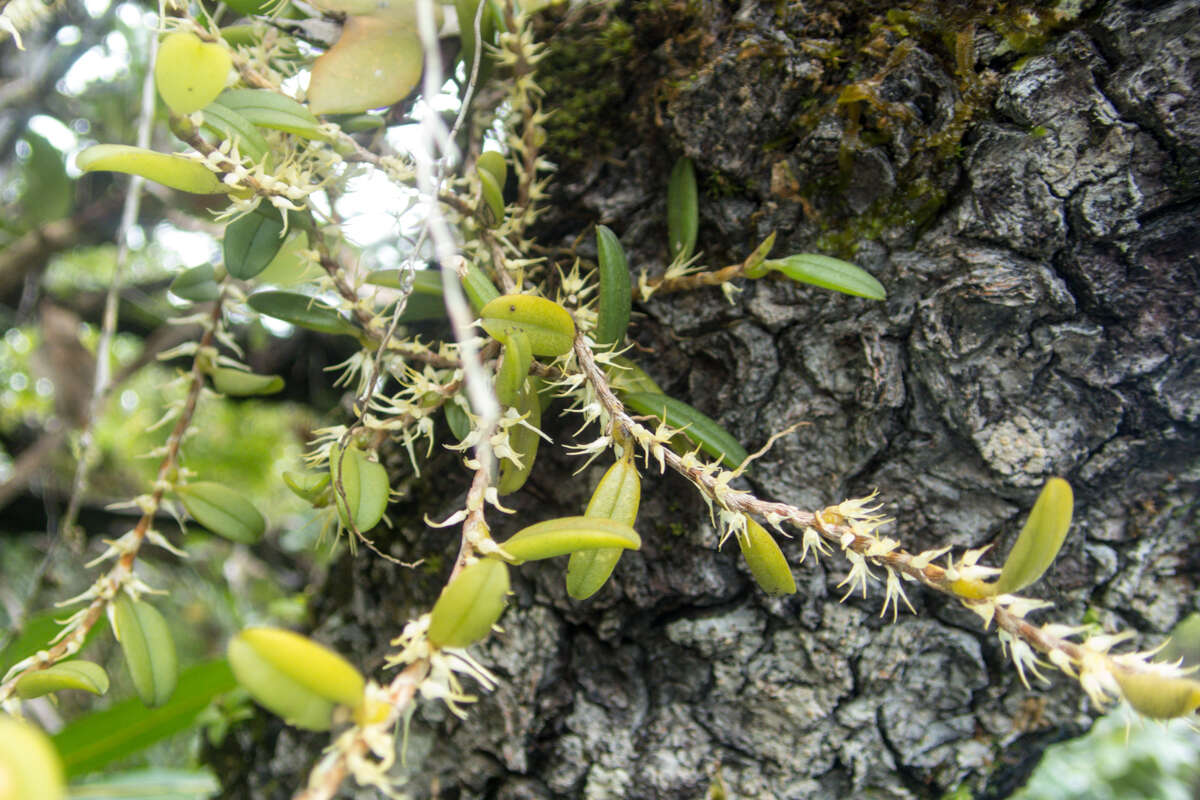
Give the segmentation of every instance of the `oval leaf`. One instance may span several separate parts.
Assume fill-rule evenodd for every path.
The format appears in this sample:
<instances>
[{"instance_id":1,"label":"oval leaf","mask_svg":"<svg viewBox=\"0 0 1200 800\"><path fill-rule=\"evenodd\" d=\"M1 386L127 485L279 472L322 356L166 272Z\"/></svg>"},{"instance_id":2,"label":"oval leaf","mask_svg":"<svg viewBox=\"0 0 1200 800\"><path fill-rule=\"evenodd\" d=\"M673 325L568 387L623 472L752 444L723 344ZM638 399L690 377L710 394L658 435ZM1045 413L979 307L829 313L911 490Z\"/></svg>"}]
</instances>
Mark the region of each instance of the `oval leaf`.
<instances>
[{"instance_id":1,"label":"oval leaf","mask_svg":"<svg viewBox=\"0 0 1200 800\"><path fill-rule=\"evenodd\" d=\"M755 519L746 517L747 526L744 534L739 533L736 538L749 568L757 583L768 595L776 596L794 594L797 588L790 567L776 541Z\"/></svg>"},{"instance_id":2,"label":"oval leaf","mask_svg":"<svg viewBox=\"0 0 1200 800\"><path fill-rule=\"evenodd\" d=\"M333 47L314 62L307 94L310 108L314 114L354 113L394 104L409 94L419 81L423 66L423 54L419 38L410 27L385 18L372 16L352 16L347 19L341 36Z\"/></svg>"},{"instance_id":3,"label":"oval leaf","mask_svg":"<svg viewBox=\"0 0 1200 800\"><path fill-rule=\"evenodd\" d=\"M17 681L15 687L16 694L22 699L27 700L57 691L72 689L87 691L99 695L106 693L109 687L109 679L106 672L100 665L84 660L74 660L59 663L38 671L25 673Z\"/></svg>"},{"instance_id":4,"label":"oval leaf","mask_svg":"<svg viewBox=\"0 0 1200 800\"><path fill-rule=\"evenodd\" d=\"M510 582L507 565L496 559L486 558L467 566L444 588L432 611L428 633L429 642L439 647L465 647L486 637L505 609Z\"/></svg>"},{"instance_id":5,"label":"oval leaf","mask_svg":"<svg viewBox=\"0 0 1200 800\"><path fill-rule=\"evenodd\" d=\"M263 516L253 505L234 490L215 482L194 482L174 487L174 491L190 515L202 526L214 533L232 541L247 544L257 542L265 532L266 522Z\"/></svg>"},{"instance_id":6,"label":"oval leaf","mask_svg":"<svg viewBox=\"0 0 1200 800\"><path fill-rule=\"evenodd\" d=\"M268 204L260 204L255 210L232 221L226 227L223 242L224 261L229 274L240 280L248 280L257 276L269 265L279 251L283 243L284 224L279 212Z\"/></svg>"},{"instance_id":7,"label":"oval leaf","mask_svg":"<svg viewBox=\"0 0 1200 800\"><path fill-rule=\"evenodd\" d=\"M1073 493L1068 482L1058 477L1049 479L1043 488L996 582L988 587L991 594L1005 594L1019 591L1039 579L1057 556L1070 526L1073 512Z\"/></svg>"},{"instance_id":8,"label":"oval leaf","mask_svg":"<svg viewBox=\"0 0 1200 800\"><path fill-rule=\"evenodd\" d=\"M842 260L815 254L796 254L783 259L762 261L762 267L777 271L793 280L852 295L875 300L886 300L886 292L882 284L862 268Z\"/></svg>"},{"instance_id":9,"label":"oval leaf","mask_svg":"<svg viewBox=\"0 0 1200 800\"><path fill-rule=\"evenodd\" d=\"M150 707L162 706L170 697L178 681L178 669L175 645L166 621L151 604L131 599L123 590L112 601L110 621L121 647L136 691L143 704Z\"/></svg>"},{"instance_id":10,"label":"oval leaf","mask_svg":"<svg viewBox=\"0 0 1200 800\"><path fill-rule=\"evenodd\" d=\"M216 175L200 162L178 155L169 155L141 148L123 145L101 144L86 148L76 156L76 164L83 172L98 171L114 171L137 175L177 190L199 194L213 194L223 192L225 188Z\"/></svg>"},{"instance_id":11,"label":"oval leaf","mask_svg":"<svg viewBox=\"0 0 1200 800\"><path fill-rule=\"evenodd\" d=\"M507 179L507 162L503 155L496 151L486 151L480 154L476 162L476 168L481 172L488 172L497 186L503 187Z\"/></svg>"},{"instance_id":12,"label":"oval leaf","mask_svg":"<svg viewBox=\"0 0 1200 800\"><path fill-rule=\"evenodd\" d=\"M641 542L640 537L632 527L620 521L594 517L576 516L551 520L526 527L502 544L502 548L517 563L566 555L576 551L606 548L639 549Z\"/></svg>"},{"instance_id":13,"label":"oval leaf","mask_svg":"<svg viewBox=\"0 0 1200 800\"><path fill-rule=\"evenodd\" d=\"M215 272L212 264L203 264L186 270L175 277L169 287L169 291L182 299L195 303L208 302L214 301L218 298L220 291L215 279Z\"/></svg>"},{"instance_id":14,"label":"oval leaf","mask_svg":"<svg viewBox=\"0 0 1200 800\"><path fill-rule=\"evenodd\" d=\"M340 704L355 710L362 705L366 681L357 669L334 651L307 638L286 630L262 627L243 630L230 641L227 656L235 677L257 703L280 716L291 725L311 730L328 730L332 725L334 708Z\"/></svg>"},{"instance_id":15,"label":"oval leaf","mask_svg":"<svg viewBox=\"0 0 1200 800\"><path fill-rule=\"evenodd\" d=\"M205 42L193 33L180 31L166 35L160 42L155 68L155 80L159 93L169 108L176 114L187 114L201 109L216 99L225 85L232 67L231 55L219 44Z\"/></svg>"},{"instance_id":16,"label":"oval leaf","mask_svg":"<svg viewBox=\"0 0 1200 800\"><path fill-rule=\"evenodd\" d=\"M575 334L575 326L570 314L560 305L547 299L531 295L505 295L493 299L480 311L481 323L486 332L499 341L504 342L516 331L523 331L528 337L533 354L539 356L560 356L571 350Z\"/></svg>"},{"instance_id":17,"label":"oval leaf","mask_svg":"<svg viewBox=\"0 0 1200 800\"><path fill-rule=\"evenodd\" d=\"M723 461L728 467L737 468L749 455L735 439L716 422L698 410L683 402L661 394L632 392L622 394L621 398L625 404L639 414L657 417L671 427L683 429L683 435L696 444L704 452Z\"/></svg>"},{"instance_id":18,"label":"oval leaf","mask_svg":"<svg viewBox=\"0 0 1200 800\"><path fill-rule=\"evenodd\" d=\"M334 486L333 494L339 517L345 527L350 528L353 519L353 527L361 533L371 530L380 522L386 510L390 488L387 473L383 466L369 459L363 451L353 445L340 452L335 448L330 454L330 472ZM344 500L336 489L339 478L345 494Z\"/></svg>"}]
</instances>

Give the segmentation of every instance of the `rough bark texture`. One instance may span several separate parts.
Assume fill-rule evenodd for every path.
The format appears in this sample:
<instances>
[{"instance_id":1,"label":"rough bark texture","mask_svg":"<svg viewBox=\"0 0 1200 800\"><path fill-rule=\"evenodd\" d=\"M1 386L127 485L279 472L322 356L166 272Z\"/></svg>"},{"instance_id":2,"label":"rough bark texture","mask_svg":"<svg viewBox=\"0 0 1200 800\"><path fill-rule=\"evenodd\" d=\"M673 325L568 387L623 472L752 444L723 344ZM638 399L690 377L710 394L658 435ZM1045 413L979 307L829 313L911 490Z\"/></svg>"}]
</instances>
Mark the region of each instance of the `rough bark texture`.
<instances>
[{"instance_id":1,"label":"rough bark texture","mask_svg":"<svg viewBox=\"0 0 1200 800\"><path fill-rule=\"evenodd\" d=\"M665 260L665 185L675 156L692 156L702 183L700 245L712 265L736 262L771 231L779 231L775 254L817 250L850 254L889 288L883 305L772 280L749 284L731 305L716 290L655 298L635 323L641 361L665 389L716 417L752 449L789 424L807 423L756 464L750 481L759 495L813 508L878 489L905 547L1010 545L1044 478L1064 474L1077 489L1076 523L1058 562L1034 591L1056 604L1040 618L1135 628L1147 646L1197 604L1196 498L1200 469L1200 208L1200 10L1184 2L1089 4L1080 17L957 4L810 3L728 6L651 4L571 11L544 26L554 52L542 69L553 120L550 148L561 169L542 243L567 246L590 221L616 229L637 267L660 272ZM503 633L477 649L503 682L461 722L426 704L414 720L408 754L417 796L515 798L698 798L720 780L738 798L935 797L962 784L981 797L1004 797L1022 781L1047 743L1083 732L1094 715L1076 684L1056 674L1048 687L1023 688L993 634L945 597L910 591L918 615L880 620L880 589L839 604L846 564L835 557L800 565L798 542L785 543L801 590L775 601L755 590L734 550L719 551L705 508L681 479L646 476L642 552L625 556L610 586L586 604L567 600L560 564L520 568ZM340 566L321 602L323 637L373 664L410 613L428 606L441 571L400 571L362 554ZM233 792L269 798L294 785L322 744L261 718L230 740L246 764L219 761ZM599 467L573 480L567 462L547 463L517 502L521 521L581 510ZM463 501L449 457L429 470L439 484L415 483L412 509L435 517ZM391 542L397 555L454 551L453 533L425 531L416 515Z\"/></svg>"}]
</instances>

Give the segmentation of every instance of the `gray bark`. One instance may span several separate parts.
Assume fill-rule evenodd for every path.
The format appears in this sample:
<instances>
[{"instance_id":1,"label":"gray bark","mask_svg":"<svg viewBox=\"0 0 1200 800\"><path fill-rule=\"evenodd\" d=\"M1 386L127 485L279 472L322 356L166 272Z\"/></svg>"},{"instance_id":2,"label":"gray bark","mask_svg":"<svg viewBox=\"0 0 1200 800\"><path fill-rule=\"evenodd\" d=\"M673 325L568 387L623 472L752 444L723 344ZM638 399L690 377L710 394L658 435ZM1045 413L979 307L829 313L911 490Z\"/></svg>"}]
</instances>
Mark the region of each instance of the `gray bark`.
<instances>
[{"instance_id":1,"label":"gray bark","mask_svg":"<svg viewBox=\"0 0 1200 800\"><path fill-rule=\"evenodd\" d=\"M749 482L758 495L815 509L877 488L906 548L1010 546L1044 479L1063 474L1076 489L1076 522L1060 558L1034 592L1056 604L1033 618L1078 624L1086 613L1113 628L1138 630L1146 647L1197 605L1196 504L1200 464L1200 261L1200 10L1186 2L1097 4L1012 53L1000 13L976 18L970 72L957 65L949 42L973 20L940 17L924 3L907 21L909 36L876 34L883 6L814 2L803 15L767 4L735 8L639 6L556 21L550 65L564 70L624 17L633 27L621 57L573 89L597 102L575 153L552 136L561 170L543 242L566 245L592 220L613 226L637 266L660 271L665 260L665 186L671 162L682 153L695 159L702 185L700 245L711 265L737 262L770 231L779 231L776 255L856 243L855 259L889 288L884 305L772 280L748 284L731 305L715 289L642 304L634 336L654 353L637 357L666 390L716 417L752 449L789 424L807 423L756 463ZM1025 690L993 633L948 599L910 588L917 615L880 619L881 587L839 603L847 564L836 556L800 565L798 540L784 544L801 588L795 596L775 601L757 591L733 549L720 551L705 508L684 480L647 474L640 525L645 548L624 557L610 586L586 604L568 601L559 564L521 567L502 633L477 649L503 682L460 722L428 703L415 717L408 753L417 796L515 798L697 798L719 779L738 798L935 797L963 783L979 797L1004 797L1022 781L1048 743L1083 732L1095 715L1076 683L1055 672L1047 685ZM409 615L427 607L442 575L398 570L362 554L337 570L321 603L321 636L347 651L378 657ZM232 750L250 748L250 766L225 770L231 789L264 798L295 784L321 745L262 718L236 732ZM570 480L571 462L548 462L517 502L521 522L580 510L599 467ZM411 502L414 514L454 508L463 497L449 458ZM402 556L454 550L450 538L424 529L415 515L391 544ZM856 68L858 79L878 73L879 108L833 102ZM549 78L548 107L563 107L572 92Z\"/></svg>"}]
</instances>

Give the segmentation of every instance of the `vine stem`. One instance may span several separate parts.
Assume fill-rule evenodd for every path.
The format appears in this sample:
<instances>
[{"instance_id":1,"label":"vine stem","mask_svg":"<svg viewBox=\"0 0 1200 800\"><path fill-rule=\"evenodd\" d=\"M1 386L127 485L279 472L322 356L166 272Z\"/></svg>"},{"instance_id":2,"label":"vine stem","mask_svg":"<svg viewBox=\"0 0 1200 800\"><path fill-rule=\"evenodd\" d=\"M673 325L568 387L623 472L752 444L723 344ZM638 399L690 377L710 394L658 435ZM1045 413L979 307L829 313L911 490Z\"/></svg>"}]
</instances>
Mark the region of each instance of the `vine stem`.
<instances>
[{"instance_id":1,"label":"vine stem","mask_svg":"<svg viewBox=\"0 0 1200 800\"><path fill-rule=\"evenodd\" d=\"M159 466L153 492L141 502L142 515L135 527L116 544L113 551L119 553L117 563L103 576L97 580L84 596L92 596L90 604L73 618L63 637L49 648L14 666L6 680L0 686L0 702L4 702L13 694L17 680L24 674L44 669L78 652L91 628L97 623L119 590L132 576L134 563L142 545L152 529L152 524L178 465L180 447L193 418L206 376L201 367L204 355L212 343L221 318L224 294L213 305L191 369L188 392L179 416L165 446L165 452Z\"/></svg>"},{"instance_id":2,"label":"vine stem","mask_svg":"<svg viewBox=\"0 0 1200 800\"><path fill-rule=\"evenodd\" d=\"M654 456L693 483L710 500L724 509L753 515L768 521L786 521L802 529L811 527L824 539L877 565L901 573L935 591L952 597L970 607L981 603L956 591L951 572L898 547L882 553L872 551L881 543L877 538L856 533L849 525L830 520L830 516L803 510L789 504L764 501L747 492L729 489L713 470L691 465L682 457L660 444ZM612 391L602 370L598 366L583 334L576 334L574 351L581 370L616 429L633 441L643 441L654 436L628 414L624 406ZM992 618L1000 629L1043 653L1060 652L1074 663L1081 663L1085 657L1102 654L1053 634L1028 622L1020 615L1000 605L992 603ZM1110 669L1128 671L1128 666L1117 665L1109 657L1103 656Z\"/></svg>"}]
</instances>

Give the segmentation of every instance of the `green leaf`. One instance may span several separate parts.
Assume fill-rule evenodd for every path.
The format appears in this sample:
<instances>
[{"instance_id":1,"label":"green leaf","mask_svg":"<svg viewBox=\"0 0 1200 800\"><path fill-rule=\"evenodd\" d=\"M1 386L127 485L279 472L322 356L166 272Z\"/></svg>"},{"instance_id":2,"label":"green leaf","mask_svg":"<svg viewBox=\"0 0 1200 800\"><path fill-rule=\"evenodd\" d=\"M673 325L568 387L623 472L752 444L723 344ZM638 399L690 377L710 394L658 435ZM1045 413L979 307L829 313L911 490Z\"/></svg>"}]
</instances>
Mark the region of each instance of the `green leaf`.
<instances>
[{"instance_id":1,"label":"green leaf","mask_svg":"<svg viewBox=\"0 0 1200 800\"><path fill-rule=\"evenodd\" d=\"M500 545L518 563L567 555L577 551L605 548L639 549L641 544L640 537L632 527L621 521L596 517L578 516L554 519L526 527Z\"/></svg>"},{"instance_id":2,"label":"green leaf","mask_svg":"<svg viewBox=\"0 0 1200 800\"><path fill-rule=\"evenodd\" d=\"M668 216L669 250L672 261L676 262L685 261L690 258L694 250L698 231L698 194L693 162L688 157L681 157L675 162L669 179L667 209Z\"/></svg>"},{"instance_id":3,"label":"green leaf","mask_svg":"<svg viewBox=\"0 0 1200 800\"><path fill-rule=\"evenodd\" d=\"M30 147L30 156L22 168L25 187L19 198L24 220L31 228L69 215L74 203L74 183L66 173L64 155L45 138L27 129L21 136Z\"/></svg>"},{"instance_id":4,"label":"green leaf","mask_svg":"<svg viewBox=\"0 0 1200 800\"><path fill-rule=\"evenodd\" d=\"M324 498L327 504L331 478L328 472L321 473L285 471L281 474L284 482L291 491L306 502L313 503L319 502Z\"/></svg>"},{"instance_id":5,"label":"green leaf","mask_svg":"<svg viewBox=\"0 0 1200 800\"><path fill-rule=\"evenodd\" d=\"M507 565L496 559L486 558L467 566L444 588L432 611L428 633L429 642L440 647L465 647L486 637L505 609L510 582Z\"/></svg>"},{"instance_id":6,"label":"green leaf","mask_svg":"<svg viewBox=\"0 0 1200 800\"><path fill-rule=\"evenodd\" d=\"M390 488L386 469L380 464L369 459L365 453L356 446L351 445L343 451L333 449L330 454L330 472L334 486L333 493L336 508L343 525L349 529L351 518L356 530L362 533L369 531L379 523L386 511ZM344 501L337 490L338 478L346 496Z\"/></svg>"},{"instance_id":7,"label":"green leaf","mask_svg":"<svg viewBox=\"0 0 1200 800\"><path fill-rule=\"evenodd\" d=\"M1069 529L1073 513L1073 492L1067 480L1055 477L1047 480L996 582L987 587L990 594L1005 594L1019 591L1038 580L1049 567L1057 555Z\"/></svg>"},{"instance_id":8,"label":"green leaf","mask_svg":"<svg viewBox=\"0 0 1200 800\"><path fill-rule=\"evenodd\" d=\"M70 788L70 800L200 800L217 796L221 788L214 774L206 769L191 770L179 769L148 768L122 771L72 784Z\"/></svg>"},{"instance_id":9,"label":"green leaf","mask_svg":"<svg viewBox=\"0 0 1200 800\"><path fill-rule=\"evenodd\" d=\"M279 211L269 204L261 203L255 210L232 221L226 226L223 243L225 265L230 275L241 280L248 280L257 276L270 264L282 246L284 225Z\"/></svg>"},{"instance_id":10,"label":"green leaf","mask_svg":"<svg viewBox=\"0 0 1200 800\"><path fill-rule=\"evenodd\" d=\"M740 548L750 570L760 588L769 595L776 596L795 594L796 585L789 565L774 537L755 520L747 516L746 520L747 526L744 534L739 533L736 537Z\"/></svg>"},{"instance_id":11,"label":"green leaf","mask_svg":"<svg viewBox=\"0 0 1200 800\"><path fill-rule=\"evenodd\" d=\"M481 169L476 172L481 185L481 192L485 205L489 224L494 226L504 219L505 208L503 197L502 185L497 183L495 177L486 170Z\"/></svg>"},{"instance_id":12,"label":"green leaf","mask_svg":"<svg viewBox=\"0 0 1200 800\"><path fill-rule=\"evenodd\" d=\"M212 264L203 264L186 270L175 277L169 287L169 291L182 299L195 303L210 302L214 301L218 298L220 290L215 278L215 272Z\"/></svg>"},{"instance_id":13,"label":"green leaf","mask_svg":"<svg viewBox=\"0 0 1200 800\"><path fill-rule=\"evenodd\" d=\"M531 348L528 337L524 331L516 330L505 340L502 359L495 377L495 389L497 398L503 406L514 406L521 396L533 359Z\"/></svg>"},{"instance_id":14,"label":"green leaf","mask_svg":"<svg viewBox=\"0 0 1200 800\"><path fill-rule=\"evenodd\" d=\"M140 600L134 600L122 590L113 600L111 621L114 632L121 646L132 681L141 701L148 707L162 706L168 701L177 685L178 665L174 641L165 619L151 604Z\"/></svg>"},{"instance_id":15,"label":"green leaf","mask_svg":"<svg viewBox=\"0 0 1200 800\"><path fill-rule=\"evenodd\" d=\"M52 738L62 758L69 777L93 772L116 760L125 759L153 744L192 726L198 714L217 696L236 688L236 682L225 659L201 663L182 672L172 699L159 708L148 710L136 699L120 703L104 711L90 713L73 722Z\"/></svg>"},{"instance_id":16,"label":"green leaf","mask_svg":"<svg viewBox=\"0 0 1200 800\"><path fill-rule=\"evenodd\" d=\"M468 264L466 275L461 281L465 293L473 309L478 313L490 302L501 295L489 278L477 265Z\"/></svg>"},{"instance_id":17,"label":"green leaf","mask_svg":"<svg viewBox=\"0 0 1200 800\"><path fill-rule=\"evenodd\" d=\"M400 316L401 324L423 321L447 319L440 270L421 269L414 272L412 290L407 299L404 310ZM402 285L399 268L373 271L366 276L366 282L375 285L398 290L402 289Z\"/></svg>"},{"instance_id":18,"label":"green leaf","mask_svg":"<svg viewBox=\"0 0 1200 800\"><path fill-rule=\"evenodd\" d=\"M269 145L255 126L247 119L235 111L214 100L202 110L203 120L203 127L218 135L223 140L229 140L237 143L239 152L243 156L247 156L254 162L262 161L269 151Z\"/></svg>"},{"instance_id":19,"label":"green leaf","mask_svg":"<svg viewBox=\"0 0 1200 800\"><path fill-rule=\"evenodd\" d=\"M683 428L683 435L700 447L702 451L713 457L720 458L729 467L736 468L749 457L747 451L721 426L702 412L679 400L660 394L637 392L621 394L622 401L631 409L642 415L650 415L664 421L672 428Z\"/></svg>"},{"instance_id":20,"label":"green leaf","mask_svg":"<svg viewBox=\"0 0 1200 800\"><path fill-rule=\"evenodd\" d=\"M256 507L234 490L215 482L192 482L174 487L174 491L190 515L201 525L212 532L232 541L247 544L257 542L265 532L266 521Z\"/></svg>"},{"instance_id":21,"label":"green leaf","mask_svg":"<svg viewBox=\"0 0 1200 800\"><path fill-rule=\"evenodd\" d=\"M276 290L264 290L249 296L246 301L248 306L259 313L276 318L294 325L326 334L358 337L359 333L358 329L337 311L319 300L310 296L296 293Z\"/></svg>"},{"instance_id":22,"label":"green leaf","mask_svg":"<svg viewBox=\"0 0 1200 800\"><path fill-rule=\"evenodd\" d=\"M215 390L220 393L232 397L260 396L274 394L282 390L285 384L280 375L261 375L238 369L219 367L215 367L210 370L209 375Z\"/></svg>"},{"instance_id":23,"label":"green leaf","mask_svg":"<svg viewBox=\"0 0 1200 800\"><path fill-rule=\"evenodd\" d=\"M627 259L619 240L608 227L601 225L596 228L598 250L599 294L597 324L594 337L600 347L618 346L624 339L631 315L631 282Z\"/></svg>"},{"instance_id":24,"label":"green leaf","mask_svg":"<svg viewBox=\"0 0 1200 800\"><path fill-rule=\"evenodd\" d=\"M635 521L640 502L640 477L631 460L621 459L612 465L602 478L593 493L584 516L614 520L632 527ZM619 561L623 548L617 547L578 551L571 553L566 578L566 587L569 595L574 599L583 600L597 592L607 581Z\"/></svg>"},{"instance_id":25,"label":"green leaf","mask_svg":"<svg viewBox=\"0 0 1200 800\"><path fill-rule=\"evenodd\" d=\"M230 89L223 92L218 99L221 104L236 112L257 126L282 131L310 139L323 140L327 138L319 129L320 122L311 111L293 99L270 89Z\"/></svg>"},{"instance_id":26,"label":"green leaf","mask_svg":"<svg viewBox=\"0 0 1200 800\"><path fill-rule=\"evenodd\" d=\"M84 660L72 660L57 663L45 669L26 673L17 680L15 688L18 697L27 700L57 691L74 689L86 691L100 695L106 693L109 687L109 677L100 665Z\"/></svg>"},{"instance_id":27,"label":"green leaf","mask_svg":"<svg viewBox=\"0 0 1200 800\"><path fill-rule=\"evenodd\" d=\"M886 300L886 292L882 284L862 268L842 260L815 254L796 254L780 260L766 260L761 263L763 268L777 271L793 280L852 295L875 300Z\"/></svg>"}]
</instances>

